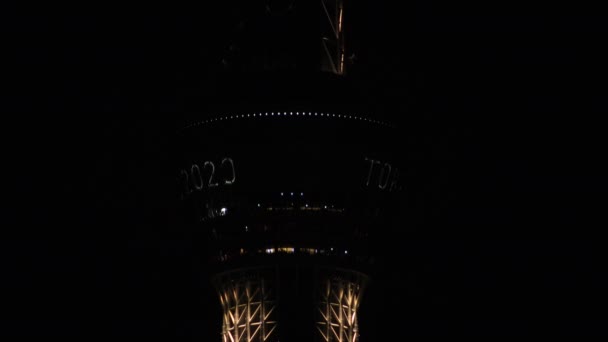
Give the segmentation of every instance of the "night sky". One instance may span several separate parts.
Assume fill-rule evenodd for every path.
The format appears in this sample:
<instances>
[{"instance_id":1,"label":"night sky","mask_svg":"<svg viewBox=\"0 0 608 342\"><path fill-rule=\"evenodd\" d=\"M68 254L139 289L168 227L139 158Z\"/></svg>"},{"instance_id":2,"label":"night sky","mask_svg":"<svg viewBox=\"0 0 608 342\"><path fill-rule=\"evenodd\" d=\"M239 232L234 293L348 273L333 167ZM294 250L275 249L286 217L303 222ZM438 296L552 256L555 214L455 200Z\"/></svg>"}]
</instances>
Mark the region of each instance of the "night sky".
<instances>
[{"instance_id":1,"label":"night sky","mask_svg":"<svg viewBox=\"0 0 608 342\"><path fill-rule=\"evenodd\" d=\"M420 194L403 199L403 213L394 220L379 271L363 303L362 342L428 336L465 337L482 336L576 336L605 335L608 280L604 258L606 185L605 149L606 77L608 54L604 51L608 19L603 11L583 3L412 1L400 7L389 1L367 1L351 15L357 19L360 76L394 122L401 126L404 146L419 155ZM221 19L227 5L136 6L13 8L2 11L3 76L1 136L4 178L0 241L0 274L1 306L0 335L69 336L80 338L133 336L156 339L219 341L219 308L194 243L170 228L174 206L170 193L172 133L183 90L202 84L225 49L226 20Z\"/></svg>"}]
</instances>

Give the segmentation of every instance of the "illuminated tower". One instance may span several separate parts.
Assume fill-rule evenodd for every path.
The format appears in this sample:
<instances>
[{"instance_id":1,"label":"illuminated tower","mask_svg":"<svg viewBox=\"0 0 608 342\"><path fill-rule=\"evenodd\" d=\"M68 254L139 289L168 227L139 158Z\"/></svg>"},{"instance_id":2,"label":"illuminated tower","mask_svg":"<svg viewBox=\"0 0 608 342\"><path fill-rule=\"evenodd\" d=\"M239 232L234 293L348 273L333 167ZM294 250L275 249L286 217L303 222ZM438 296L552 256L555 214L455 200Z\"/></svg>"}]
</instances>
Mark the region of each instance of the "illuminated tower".
<instances>
[{"instance_id":1,"label":"illuminated tower","mask_svg":"<svg viewBox=\"0 0 608 342\"><path fill-rule=\"evenodd\" d=\"M399 163L395 158L394 127L373 112L373 104L343 76L347 69L344 33L348 10L340 1L321 0L314 5L314 1L249 1L248 18L236 20L237 29L220 64L229 71L216 80L213 95L189 97L184 121L179 130L179 150L178 191L183 214L192 230L207 244L208 258L214 270L213 282L218 292L223 313L221 337L223 342L260 341L328 341L350 342L359 340L359 307L374 264L374 244L402 187Z\"/></svg>"}]
</instances>

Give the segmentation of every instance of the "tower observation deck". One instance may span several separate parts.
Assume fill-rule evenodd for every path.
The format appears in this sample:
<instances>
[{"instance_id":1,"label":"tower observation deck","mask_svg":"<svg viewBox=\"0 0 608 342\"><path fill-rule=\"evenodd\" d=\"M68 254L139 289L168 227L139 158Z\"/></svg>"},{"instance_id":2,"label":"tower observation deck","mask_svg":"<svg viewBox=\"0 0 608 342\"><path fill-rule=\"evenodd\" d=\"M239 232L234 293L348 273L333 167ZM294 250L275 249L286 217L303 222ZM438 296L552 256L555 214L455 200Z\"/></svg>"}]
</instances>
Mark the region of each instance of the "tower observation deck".
<instances>
[{"instance_id":1,"label":"tower observation deck","mask_svg":"<svg viewBox=\"0 0 608 342\"><path fill-rule=\"evenodd\" d=\"M348 23L348 7L341 1L260 1L247 1L244 17L236 20L236 34L229 39L227 53L218 60L218 68L225 69L214 81L211 94L191 95L185 103L184 120L177 133L178 141L176 177L181 216L207 248L206 258L213 269L213 280L223 312L221 338L222 342L263 341L300 341L351 342L359 340L359 308L374 265L374 245L403 190L403 172L396 155L395 126L374 111L374 104L348 78L346 27Z\"/></svg>"}]
</instances>

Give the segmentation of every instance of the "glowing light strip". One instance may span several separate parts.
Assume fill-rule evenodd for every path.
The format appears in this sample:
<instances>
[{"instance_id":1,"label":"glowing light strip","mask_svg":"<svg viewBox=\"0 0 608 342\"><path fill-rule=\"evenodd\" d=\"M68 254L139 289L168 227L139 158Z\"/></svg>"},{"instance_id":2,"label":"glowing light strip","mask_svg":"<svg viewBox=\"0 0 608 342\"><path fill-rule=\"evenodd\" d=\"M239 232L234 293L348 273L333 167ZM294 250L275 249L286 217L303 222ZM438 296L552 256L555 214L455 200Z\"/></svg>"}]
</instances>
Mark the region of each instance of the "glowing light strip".
<instances>
[{"instance_id":1,"label":"glowing light strip","mask_svg":"<svg viewBox=\"0 0 608 342\"><path fill-rule=\"evenodd\" d=\"M396 128L396 126L385 122L355 115L342 114L318 112L288 112L284 111L282 112L264 112L244 114L229 115L217 117L201 121L196 122L185 127L182 129L184 130L199 126L210 124L222 121L228 121L238 119L255 118L278 117L291 117L295 116L300 117L315 117L334 118L363 121L392 128Z\"/></svg>"}]
</instances>

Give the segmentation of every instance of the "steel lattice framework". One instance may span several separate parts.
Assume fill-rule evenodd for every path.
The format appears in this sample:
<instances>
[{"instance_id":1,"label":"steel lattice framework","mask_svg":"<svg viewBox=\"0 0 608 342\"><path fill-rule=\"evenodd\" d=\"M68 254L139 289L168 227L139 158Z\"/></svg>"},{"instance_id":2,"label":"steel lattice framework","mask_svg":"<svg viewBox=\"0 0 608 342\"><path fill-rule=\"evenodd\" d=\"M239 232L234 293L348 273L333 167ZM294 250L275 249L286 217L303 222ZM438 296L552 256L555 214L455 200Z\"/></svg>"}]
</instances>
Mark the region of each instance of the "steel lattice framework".
<instances>
[{"instance_id":1,"label":"steel lattice framework","mask_svg":"<svg viewBox=\"0 0 608 342\"><path fill-rule=\"evenodd\" d=\"M276 340L275 331L277 324L275 317L276 302L264 277L256 276L242 277L236 281L234 277L224 279L217 282L220 299L223 310L223 321L222 334L223 342L271 342Z\"/></svg>"},{"instance_id":2,"label":"steel lattice framework","mask_svg":"<svg viewBox=\"0 0 608 342\"><path fill-rule=\"evenodd\" d=\"M359 333L358 327L357 310L362 297L363 281L354 281L336 277L331 278L326 279L320 292L320 299L318 303L318 320L316 325L322 341L327 342L353 342L358 341Z\"/></svg>"},{"instance_id":3,"label":"steel lattice framework","mask_svg":"<svg viewBox=\"0 0 608 342\"><path fill-rule=\"evenodd\" d=\"M326 71L341 75L345 73L345 44L343 24L344 14L343 0L320 0L325 20L322 21L322 34L321 41L323 49L322 68Z\"/></svg>"}]
</instances>

